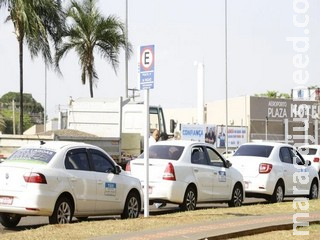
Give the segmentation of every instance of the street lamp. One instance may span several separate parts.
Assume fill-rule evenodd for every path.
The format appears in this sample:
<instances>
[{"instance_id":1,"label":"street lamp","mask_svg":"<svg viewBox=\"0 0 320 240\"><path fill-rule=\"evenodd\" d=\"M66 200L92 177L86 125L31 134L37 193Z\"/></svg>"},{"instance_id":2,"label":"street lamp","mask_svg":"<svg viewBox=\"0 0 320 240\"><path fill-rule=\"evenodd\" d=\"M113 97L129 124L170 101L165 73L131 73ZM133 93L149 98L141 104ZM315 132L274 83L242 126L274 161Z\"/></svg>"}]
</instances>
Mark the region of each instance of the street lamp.
<instances>
[{"instance_id":1,"label":"street lamp","mask_svg":"<svg viewBox=\"0 0 320 240\"><path fill-rule=\"evenodd\" d=\"M227 59L228 61L227 55L228 51L227 53L227 0L225 0L225 82L226 100L226 134L225 140L226 152L228 152L228 80L227 82L228 78L227 71L228 70L227 65Z\"/></svg>"}]
</instances>

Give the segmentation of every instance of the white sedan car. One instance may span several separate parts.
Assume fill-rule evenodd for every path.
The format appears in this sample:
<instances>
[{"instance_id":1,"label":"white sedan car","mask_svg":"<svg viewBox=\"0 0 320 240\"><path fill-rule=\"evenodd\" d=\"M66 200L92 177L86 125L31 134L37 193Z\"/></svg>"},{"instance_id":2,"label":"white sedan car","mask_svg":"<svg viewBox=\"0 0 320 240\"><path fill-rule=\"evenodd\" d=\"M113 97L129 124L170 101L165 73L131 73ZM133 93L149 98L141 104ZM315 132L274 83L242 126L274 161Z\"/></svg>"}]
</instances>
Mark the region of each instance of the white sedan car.
<instances>
[{"instance_id":1,"label":"white sedan car","mask_svg":"<svg viewBox=\"0 0 320 240\"><path fill-rule=\"evenodd\" d=\"M305 160L309 160L316 169L318 173L318 174L320 178L320 145L303 145L299 147L299 150L302 156L303 156Z\"/></svg>"},{"instance_id":2,"label":"white sedan car","mask_svg":"<svg viewBox=\"0 0 320 240\"><path fill-rule=\"evenodd\" d=\"M291 145L282 143L266 142L260 142L256 143L247 143L240 146L233 156L229 158L235 168L236 168L244 175L245 191L247 197L261 197L266 199L271 202L282 202L285 196L306 196L312 199L318 198L319 184L318 174L309 161L304 160L298 151Z\"/></svg>"},{"instance_id":3,"label":"white sedan car","mask_svg":"<svg viewBox=\"0 0 320 240\"><path fill-rule=\"evenodd\" d=\"M241 206L243 201L244 193L243 179L241 174L235 169L231 165L229 161L224 159L214 148L212 144L178 140L164 141L158 142L149 147L149 196L150 204L155 203L170 203L179 204L181 210L194 210L197 203L221 202L225 202L232 206ZM143 154L136 159L130 161L126 166L126 170L131 172L132 175L140 179L144 186L145 174L145 163Z\"/></svg>"},{"instance_id":4,"label":"white sedan car","mask_svg":"<svg viewBox=\"0 0 320 240\"><path fill-rule=\"evenodd\" d=\"M92 145L81 143L56 141L46 143L42 143L22 147L16 151L6 160L0 164L0 223L6 227L15 227L23 216L48 216L51 224L71 223L73 216L82 221L89 216L120 214L122 218L134 218L138 217L142 206L143 194L140 181L124 172L107 153L101 149Z\"/></svg>"}]
</instances>

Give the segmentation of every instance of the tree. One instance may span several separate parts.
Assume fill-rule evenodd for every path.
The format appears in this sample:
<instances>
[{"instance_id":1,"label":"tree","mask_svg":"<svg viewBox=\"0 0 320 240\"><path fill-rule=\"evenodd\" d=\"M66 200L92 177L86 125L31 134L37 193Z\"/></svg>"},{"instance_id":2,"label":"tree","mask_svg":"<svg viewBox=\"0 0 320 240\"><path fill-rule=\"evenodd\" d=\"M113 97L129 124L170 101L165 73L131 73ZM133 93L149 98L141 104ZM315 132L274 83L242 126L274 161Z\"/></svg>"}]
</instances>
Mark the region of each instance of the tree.
<instances>
[{"instance_id":1,"label":"tree","mask_svg":"<svg viewBox=\"0 0 320 240\"><path fill-rule=\"evenodd\" d=\"M259 94L255 94L255 96L261 97L276 98L286 98L286 99L290 98L290 95L286 93L278 93L278 91L270 90L269 90L265 93Z\"/></svg>"},{"instance_id":2,"label":"tree","mask_svg":"<svg viewBox=\"0 0 320 240\"><path fill-rule=\"evenodd\" d=\"M71 5L67 10L67 19L70 23L63 35L63 39L56 52L55 61L57 69L59 69L59 63L62 57L71 50L74 50L79 57L79 60L81 68L81 78L82 84L86 84L87 78L89 82L90 92L91 99L93 96L93 85L98 78L98 75L95 68L94 53L98 53L103 58L107 60L112 66L116 74L119 63L119 56L121 48L125 49L127 48L129 53L131 53L131 45L126 41L125 28L124 24L115 16L111 15L106 18L97 10L95 0L84 0L81 4L76 1L71 1Z\"/></svg>"},{"instance_id":3,"label":"tree","mask_svg":"<svg viewBox=\"0 0 320 240\"><path fill-rule=\"evenodd\" d=\"M62 33L65 18L61 6L60 0L56 1L52 0L40 0L36 1L32 0L0 0L0 8L7 7L10 15L6 18L6 22L11 20L14 26L15 34L17 38L19 47L19 60L20 82L20 134L23 133L23 88L23 49L24 43L26 43L32 58L37 57L40 52L45 62L51 64L52 62L51 51L49 41L49 37L53 40L55 44L59 41L61 31Z\"/></svg>"},{"instance_id":4,"label":"tree","mask_svg":"<svg viewBox=\"0 0 320 240\"><path fill-rule=\"evenodd\" d=\"M2 128L0 122L0 131L1 131L7 134L11 134L18 131L16 131L18 125L18 121L19 111L15 111L12 109L18 109L16 103L20 103L20 96L18 92L9 92L5 94L0 98L0 112L3 117L3 120L5 124ZM43 123L43 115L44 109L41 104L34 99L31 94L25 93L23 95L23 104L24 108L23 125L24 129L30 128L32 125L36 124ZM0 121L1 123L1 118Z\"/></svg>"}]
</instances>

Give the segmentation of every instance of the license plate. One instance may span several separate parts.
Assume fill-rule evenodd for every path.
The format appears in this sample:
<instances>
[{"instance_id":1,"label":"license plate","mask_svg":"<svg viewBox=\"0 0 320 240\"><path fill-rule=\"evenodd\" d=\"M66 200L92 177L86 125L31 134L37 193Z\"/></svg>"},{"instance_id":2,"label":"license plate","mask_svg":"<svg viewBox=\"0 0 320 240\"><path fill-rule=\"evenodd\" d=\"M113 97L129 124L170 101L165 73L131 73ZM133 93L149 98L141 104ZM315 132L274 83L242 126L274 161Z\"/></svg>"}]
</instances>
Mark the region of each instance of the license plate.
<instances>
[{"instance_id":1,"label":"license plate","mask_svg":"<svg viewBox=\"0 0 320 240\"><path fill-rule=\"evenodd\" d=\"M13 197L2 196L1 198L0 196L0 205L12 205L13 199Z\"/></svg>"}]
</instances>

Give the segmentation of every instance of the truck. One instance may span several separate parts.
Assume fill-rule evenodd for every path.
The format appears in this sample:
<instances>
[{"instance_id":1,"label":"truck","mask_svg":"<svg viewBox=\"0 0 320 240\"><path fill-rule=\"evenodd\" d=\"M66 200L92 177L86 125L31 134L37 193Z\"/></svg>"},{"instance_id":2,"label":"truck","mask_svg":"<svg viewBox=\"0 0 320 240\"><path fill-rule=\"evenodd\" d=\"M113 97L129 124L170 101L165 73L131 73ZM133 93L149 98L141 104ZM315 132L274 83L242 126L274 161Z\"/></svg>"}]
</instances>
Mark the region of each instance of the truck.
<instances>
[{"instance_id":1,"label":"truck","mask_svg":"<svg viewBox=\"0 0 320 240\"><path fill-rule=\"evenodd\" d=\"M61 129L72 129L92 134L101 139L101 147L111 154L118 163L123 163L131 159L140 154L143 150L144 137L150 136L144 136L145 122L145 107L143 102L134 101L130 99L124 99L120 97L118 98L80 98L75 100L71 100L66 111L61 112L59 121ZM163 110L161 106L149 106L150 128L150 134L157 128L160 132L161 140L166 140L173 136L174 121L170 119L170 132L167 131L165 118Z\"/></svg>"}]
</instances>

